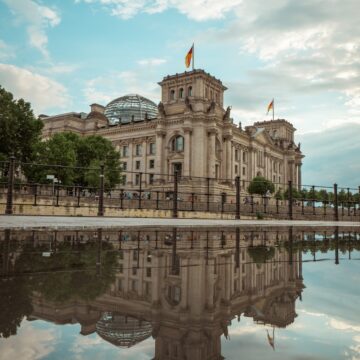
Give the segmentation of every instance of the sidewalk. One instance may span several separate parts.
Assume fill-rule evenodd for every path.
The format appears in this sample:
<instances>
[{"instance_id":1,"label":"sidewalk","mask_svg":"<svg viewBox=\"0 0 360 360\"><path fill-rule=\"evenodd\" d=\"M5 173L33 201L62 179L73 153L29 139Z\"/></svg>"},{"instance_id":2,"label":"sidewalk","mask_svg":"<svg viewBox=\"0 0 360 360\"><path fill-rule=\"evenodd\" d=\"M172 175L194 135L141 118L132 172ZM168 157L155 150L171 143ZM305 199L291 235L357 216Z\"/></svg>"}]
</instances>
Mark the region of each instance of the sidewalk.
<instances>
[{"instance_id":1,"label":"sidewalk","mask_svg":"<svg viewBox=\"0 0 360 360\"><path fill-rule=\"evenodd\" d=\"M154 218L136 218L82 217L24 216L12 216L0 215L0 230L9 229L39 229L43 228L60 229L80 229L85 228L89 229L104 228L135 228L164 227L212 227L216 228L221 227L234 227L257 226L261 227L274 226L314 227L332 227L336 226L343 227L360 227L360 222L309 221L297 220L292 221L288 220L213 220L191 219L176 219Z\"/></svg>"}]
</instances>

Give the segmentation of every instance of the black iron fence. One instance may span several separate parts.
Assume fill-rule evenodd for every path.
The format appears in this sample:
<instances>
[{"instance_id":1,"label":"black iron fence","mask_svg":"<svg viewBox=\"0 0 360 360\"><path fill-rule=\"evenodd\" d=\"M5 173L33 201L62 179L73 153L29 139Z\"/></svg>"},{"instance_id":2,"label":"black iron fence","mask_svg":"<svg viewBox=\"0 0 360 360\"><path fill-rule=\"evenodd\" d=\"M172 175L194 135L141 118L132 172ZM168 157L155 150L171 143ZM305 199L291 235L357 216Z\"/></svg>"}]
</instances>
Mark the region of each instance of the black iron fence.
<instances>
[{"instance_id":1,"label":"black iron fence","mask_svg":"<svg viewBox=\"0 0 360 360\"><path fill-rule=\"evenodd\" d=\"M122 182L115 187L111 187L106 179L111 169L105 169L103 164L98 168L83 168L18 162L13 157L6 161L0 162L0 205L5 205L5 214L13 214L17 205L76 208L85 207L97 209L97 216L102 216L109 210L141 209L162 210L170 211L174 218L178 217L179 211L192 212L206 212L232 215L236 219L246 216L261 218L296 219L316 219L360 221L360 188L341 187L336 184L332 186L304 185L295 188L291 180L285 183L274 183L274 192L265 192L261 195L248 193L249 181L238 176L233 179L226 179L190 176L184 176L178 172L171 174L161 174L153 172L129 171L122 171L121 176ZM70 185L63 183L53 174L70 167L74 172L84 170L93 172L97 180L95 185ZM49 174L40 182L30 182L25 179L23 171L24 167L35 167L47 168Z\"/></svg>"}]
</instances>

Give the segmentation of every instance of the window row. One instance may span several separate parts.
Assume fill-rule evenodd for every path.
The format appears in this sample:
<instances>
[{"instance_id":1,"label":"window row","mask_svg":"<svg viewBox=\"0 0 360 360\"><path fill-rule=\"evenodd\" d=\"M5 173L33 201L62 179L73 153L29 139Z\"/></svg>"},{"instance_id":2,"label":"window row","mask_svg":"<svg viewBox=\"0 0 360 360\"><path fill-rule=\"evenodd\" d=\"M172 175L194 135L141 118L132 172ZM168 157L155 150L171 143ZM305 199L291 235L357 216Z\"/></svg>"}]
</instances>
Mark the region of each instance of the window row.
<instances>
[{"instance_id":1,"label":"window row","mask_svg":"<svg viewBox=\"0 0 360 360\"><path fill-rule=\"evenodd\" d=\"M155 155L156 153L156 147L155 143L149 143L148 146L148 154L151 155ZM141 156L143 151L142 150L142 144L136 144L135 147L135 156ZM122 153L121 151L122 157L128 157L129 155L129 147L128 145L124 145L122 148Z\"/></svg>"},{"instance_id":2,"label":"window row","mask_svg":"<svg viewBox=\"0 0 360 360\"><path fill-rule=\"evenodd\" d=\"M148 174L147 177L147 183L151 185L154 184L155 176L155 174ZM136 174L135 177L135 185L140 185L140 174ZM125 186L128 180L128 176L126 175L122 175L122 184ZM144 183L146 181L145 174L144 174L142 178L142 183Z\"/></svg>"},{"instance_id":3,"label":"window row","mask_svg":"<svg viewBox=\"0 0 360 360\"><path fill-rule=\"evenodd\" d=\"M150 169L154 169L155 167L155 159L150 159L149 162L148 168ZM141 168L141 162L142 161L139 160L135 161L135 168L136 170L140 170ZM128 167L127 166L127 162L122 162L122 169L123 171L127 171Z\"/></svg>"},{"instance_id":4,"label":"window row","mask_svg":"<svg viewBox=\"0 0 360 360\"><path fill-rule=\"evenodd\" d=\"M175 100L177 98L182 99L186 97L187 96L191 97L192 95L193 97L193 90L192 86L190 86L187 88L187 92L185 94L185 89L183 88L178 89L178 93L176 95L176 90L174 89L170 89L169 99L171 100Z\"/></svg>"}]
</instances>

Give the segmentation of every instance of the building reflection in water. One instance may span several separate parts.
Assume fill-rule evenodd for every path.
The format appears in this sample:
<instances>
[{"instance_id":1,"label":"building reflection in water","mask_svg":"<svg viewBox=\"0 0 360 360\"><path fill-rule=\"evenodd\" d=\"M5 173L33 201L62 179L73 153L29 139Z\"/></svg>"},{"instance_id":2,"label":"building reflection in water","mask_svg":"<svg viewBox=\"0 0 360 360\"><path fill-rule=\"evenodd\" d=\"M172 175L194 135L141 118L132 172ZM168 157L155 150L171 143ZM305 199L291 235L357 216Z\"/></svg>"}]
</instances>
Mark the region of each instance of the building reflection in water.
<instances>
[{"instance_id":1,"label":"building reflection in water","mask_svg":"<svg viewBox=\"0 0 360 360\"><path fill-rule=\"evenodd\" d=\"M162 228L137 231L130 230L64 231L13 232L7 231L0 234L3 285L7 281L23 282L25 273L29 283L35 279L34 286L28 289L32 310L25 314L29 320L41 319L58 324L80 324L82 336L96 332L102 339L120 347L131 347L152 336L155 340L155 359L221 359L221 336L230 337L228 326L235 317L240 321L242 316L253 318L254 322L275 327L285 327L294 322L296 316L295 303L301 296L304 287L302 273L302 252L310 250L315 254L319 247L335 250L335 262L339 263L339 245L344 253L347 248L350 257L352 246L359 243L357 234L348 229L346 234L340 230L328 228L317 231L310 229L281 229L273 227L264 231L257 229L166 229ZM50 281L50 289L65 286L66 295L59 290L55 295L44 284ZM64 285L64 273L74 276ZM272 331L268 336L269 344L274 347Z\"/></svg>"}]
</instances>

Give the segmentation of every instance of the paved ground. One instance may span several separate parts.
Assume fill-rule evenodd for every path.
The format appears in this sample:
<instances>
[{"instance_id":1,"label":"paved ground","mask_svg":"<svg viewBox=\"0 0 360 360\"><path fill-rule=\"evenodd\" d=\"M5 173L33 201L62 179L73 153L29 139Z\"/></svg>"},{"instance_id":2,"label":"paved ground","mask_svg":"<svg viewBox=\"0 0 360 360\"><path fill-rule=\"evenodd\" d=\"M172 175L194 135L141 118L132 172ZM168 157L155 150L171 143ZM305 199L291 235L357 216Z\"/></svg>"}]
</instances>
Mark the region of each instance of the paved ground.
<instances>
[{"instance_id":1,"label":"paved ground","mask_svg":"<svg viewBox=\"0 0 360 360\"><path fill-rule=\"evenodd\" d=\"M307 226L318 227L325 226L360 227L360 222L344 222L322 221L300 221L278 220L212 220L190 219L174 219L152 218L114 218L106 217L102 218L96 217L69 217L23 216L10 216L0 215L0 229L38 229L42 228L65 229L98 228L122 228L129 227L138 228L163 226L170 227L223 227L246 226Z\"/></svg>"}]
</instances>

